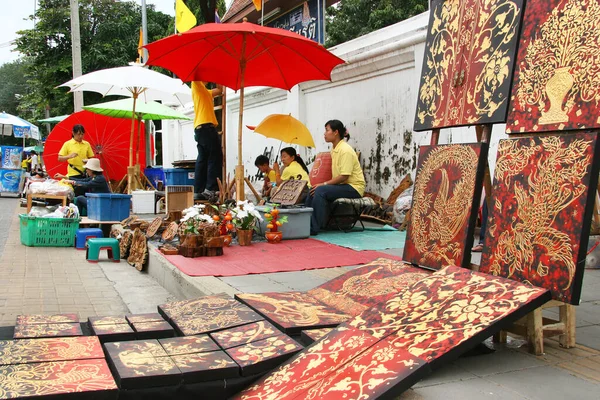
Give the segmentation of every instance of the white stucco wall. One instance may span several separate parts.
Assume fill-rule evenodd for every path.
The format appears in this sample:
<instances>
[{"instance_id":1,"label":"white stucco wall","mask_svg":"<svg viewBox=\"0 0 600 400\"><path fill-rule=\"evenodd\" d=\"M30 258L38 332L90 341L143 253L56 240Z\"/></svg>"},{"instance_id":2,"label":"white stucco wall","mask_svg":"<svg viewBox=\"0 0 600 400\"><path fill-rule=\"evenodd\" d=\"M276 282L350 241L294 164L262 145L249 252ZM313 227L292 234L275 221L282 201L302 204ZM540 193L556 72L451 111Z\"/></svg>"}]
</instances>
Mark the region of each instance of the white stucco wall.
<instances>
[{"instance_id":1,"label":"white stucco wall","mask_svg":"<svg viewBox=\"0 0 600 400\"><path fill-rule=\"evenodd\" d=\"M408 172L414 177L416 165L416 153L419 145L430 143L430 132L412 132L429 15L425 13L415 17L329 49L348 63L334 69L331 82L307 82L294 87L290 92L269 88L247 88L245 95L242 160L246 168L246 176L255 176L254 159L267 148L278 149L281 142L266 138L247 129L245 125L256 125L266 116L273 113L289 113L304 122L313 135L317 149L299 149L305 160L311 163L317 153L329 150L329 145L323 141L324 123L331 119L339 119L345 124L351 135L350 144L361 153L361 159L367 183L367 191L386 197ZM196 150L191 122L167 122L163 132L163 164L167 169L174 160L196 158ZM239 95L230 90L227 95L227 119L226 123L228 171L232 174L237 161L237 148ZM454 128L441 130L440 143L476 142L475 128ZM490 151L490 160L493 167L498 139L504 137L504 126L494 126ZM193 117L193 109L188 107L184 111Z\"/></svg>"}]
</instances>

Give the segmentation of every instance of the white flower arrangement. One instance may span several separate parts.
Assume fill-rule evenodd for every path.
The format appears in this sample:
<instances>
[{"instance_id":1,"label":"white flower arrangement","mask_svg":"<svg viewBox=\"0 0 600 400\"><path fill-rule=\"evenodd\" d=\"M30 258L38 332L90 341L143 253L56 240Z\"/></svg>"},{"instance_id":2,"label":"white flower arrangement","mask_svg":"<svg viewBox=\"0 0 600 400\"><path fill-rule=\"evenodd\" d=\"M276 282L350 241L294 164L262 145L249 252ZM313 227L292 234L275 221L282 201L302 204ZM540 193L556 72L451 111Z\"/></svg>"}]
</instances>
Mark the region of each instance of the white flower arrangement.
<instances>
[{"instance_id":1,"label":"white flower arrangement","mask_svg":"<svg viewBox=\"0 0 600 400\"><path fill-rule=\"evenodd\" d=\"M253 204L246 200L244 201L238 201L236 207L231 210L232 215L233 217L232 222L238 229L245 230L253 229L256 225L256 221L261 221L263 220L261 215L258 211Z\"/></svg>"},{"instance_id":2,"label":"white flower arrangement","mask_svg":"<svg viewBox=\"0 0 600 400\"><path fill-rule=\"evenodd\" d=\"M183 225L183 229L185 233L195 234L199 234L198 228L199 224L204 223L209 223L214 224L215 222L212 216L203 213L205 206L201 204L199 205L195 205L182 211L183 216L180 221Z\"/></svg>"}]
</instances>

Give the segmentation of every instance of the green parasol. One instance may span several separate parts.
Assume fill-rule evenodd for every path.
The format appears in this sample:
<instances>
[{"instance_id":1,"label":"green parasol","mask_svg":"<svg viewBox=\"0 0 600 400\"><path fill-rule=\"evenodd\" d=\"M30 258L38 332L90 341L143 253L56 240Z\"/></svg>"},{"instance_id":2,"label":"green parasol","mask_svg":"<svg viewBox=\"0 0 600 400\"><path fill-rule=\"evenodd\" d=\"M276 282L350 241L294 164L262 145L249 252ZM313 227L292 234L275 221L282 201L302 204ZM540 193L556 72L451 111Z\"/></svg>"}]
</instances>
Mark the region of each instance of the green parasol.
<instances>
[{"instance_id":1,"label":"green parasol","mask_svg":"<svg viewBox=\"0 0 600 400\"><path fill-rule=\"evenodd\" d=\"M135 111L136 118L146 120L164 120L169 119L190 120L192 119L166 106L153 101L144 102L138 99ZM99 114L112 117L121 118L132 118L133 98L124 99L82 107L86 110Z\"/></svg>"},{"instance_id":2,"label":"green parasol","mask_svg":"<svg viewBox=\"0 0 600 400\"><path fill-rule=\"evenodd\" d=\"M132 118L133 111L135 108L135 117L138 121L145 120L165 120L169 119L188 120L192 119L183 114L157 102L151 101L146 102L140 99L128 98L119 100L82 107L86 110L98 114L116 118ZM138 142L138 145L133 144L133 148L136 148L136 164L139 164L139 146L142 144ZM138 139L139 137L139 128L142 124L138 124Z\"/></svg>"},{"instance_id":3,"label":"green parasol","mask_svg":"<svg viewBox=\"0 0 600 400\"><path fill-rule=\"evenodd\" d=\"M57 123L62 121L68 117L70 115L60 115L62 116L58 116L42 119L38 120L38 122L43 123Z\"/></svg>"}]
</instances>

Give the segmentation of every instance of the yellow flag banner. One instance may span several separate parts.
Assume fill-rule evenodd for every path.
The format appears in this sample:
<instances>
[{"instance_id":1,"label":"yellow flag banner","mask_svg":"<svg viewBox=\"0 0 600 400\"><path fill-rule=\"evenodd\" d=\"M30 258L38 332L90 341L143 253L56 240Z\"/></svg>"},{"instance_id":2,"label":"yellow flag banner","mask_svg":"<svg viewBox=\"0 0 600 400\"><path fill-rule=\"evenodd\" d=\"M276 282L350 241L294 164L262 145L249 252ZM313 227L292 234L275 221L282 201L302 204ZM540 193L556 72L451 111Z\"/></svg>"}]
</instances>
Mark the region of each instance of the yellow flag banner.
<instances>
[{"instance_id":1,"label":"yellow flag banner","mask_svg":"<svg viewBox=\"0 0 600 400\"><path fill-rule=\"evenodd\" d=\"M138 56L137 63L140 63L143 56L143 32L141 27L140 29L138 47Z\"/></svg>"},{"instance_id":2,"label":"yellow flag banner","mask_svg":"<svg viewBox=\"0 0 600 400\"><path fill-rule=\"evenodd\" d=\"M176 0L176 28L178 32L183 32L187 31L195 26L197 22L196 18L182 0Z\"/></svg>"},{"instance_id":3,"label":"yellow flag banner","mask_svg":"<svg viewBox=\"0 0 600 400\"><path fill-rule=\"evenodd\" d=\"M262 0L252 0L257 11L260 11L262 8Z\"/></svg>"}]
</instances>

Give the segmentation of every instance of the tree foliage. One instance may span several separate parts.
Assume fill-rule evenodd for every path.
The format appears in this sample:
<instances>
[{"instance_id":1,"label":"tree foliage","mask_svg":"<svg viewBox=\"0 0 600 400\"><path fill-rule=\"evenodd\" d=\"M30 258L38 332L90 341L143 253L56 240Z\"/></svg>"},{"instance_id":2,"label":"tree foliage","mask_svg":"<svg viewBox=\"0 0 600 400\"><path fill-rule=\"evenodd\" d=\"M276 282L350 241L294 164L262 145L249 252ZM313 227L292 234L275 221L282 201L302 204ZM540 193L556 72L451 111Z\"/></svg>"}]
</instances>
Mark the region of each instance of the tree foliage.
<instances>
[{"instance_id":1,"label":"tree foliage","mask_svg":"<svg viewBox=\"0 0 600 400\"><path fill-rule=\"evenodd\" d=\"M19 99L22 94L27 92L27 82L25 76L27 66L24 60L17 60L17 61L6 63L0 66L0 95L0 111L4 111L10 114L17 115L18 113L17 107L19 102Z\"/></svg>"},{"instance_id":2,"label":"tree foliage","mask_svg":"<svg viewBox=\"0 0 600 400\"><path fill-rule=\"evenodd\" d=\"M67 0L40 0L35 16L36 24L34 29L20 31L16 42L18 51L25 55L28 90L24 93L19 105L19 110L35 110L35 119L43 118L44 109L49 106L53 115L67 114L73 111L72 95L66 93L66 89L55 87L73 78L72 77L70 8ZM132 1L94 0L79 0L82 66L83 74L97 70L125 65L136 60L141 22L141 7ZM153 6L147 5L148 37L149 43L171 34L168 30L172 17L156 11ZM94 93L84 92L85 104L92 104L99 101L102 96Z\"/></svg>"},{"instance_id":3,"label":"tree foliage","mask_svg":"<svg viewBox=\"0 0 600 400\"><path fill-rule=\"evenodd\" d=\"M326 46L331 47L409 18L424 12L428 9L428 0L343 0L335 5L327 9L327 22L326 26L327 34L327 39Z\"/></svg>"}]
</instances>

